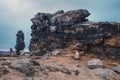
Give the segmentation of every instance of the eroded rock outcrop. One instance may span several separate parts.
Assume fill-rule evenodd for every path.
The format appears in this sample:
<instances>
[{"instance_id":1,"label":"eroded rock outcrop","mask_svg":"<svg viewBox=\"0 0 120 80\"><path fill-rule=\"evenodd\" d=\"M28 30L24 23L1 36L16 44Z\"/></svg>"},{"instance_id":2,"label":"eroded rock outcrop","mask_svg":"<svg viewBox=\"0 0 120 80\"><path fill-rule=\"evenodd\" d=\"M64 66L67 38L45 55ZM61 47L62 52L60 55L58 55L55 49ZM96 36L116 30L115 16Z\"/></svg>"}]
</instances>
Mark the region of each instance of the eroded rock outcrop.
<instances>
[{"instance_id":1,"label":"eroded rock outcrop","mask_svg":"<svg viewBox=\"0 0 120 80\"><path fill-rule=\"evenodd\" d=\"M113 55L118 58L120 57L120 44L119 46L120 40L119 42L120 36L120 23L112 22L99 22L93 23L95 22L89 22L88 19L86 19L90 14L87 10L81 9L80 10L76 10L65 12L63 10L57 11L57 12L53 14L47 13L39 13L33 18L31 20L33 24L31 27L32 31L31 35L32 37L30 43L29 50L33 53L39 53L39 55L41 55L52 51L56 49L62 49L67 47L71 45L72 44L80 44L75 48L79 51L82 51L96 53L101 53L107 55Z\"/></svg>"},{"instance_id":2,"label":"eroded rock outcrop","mask_svg":"<svg viewBox=\"0 0 120 80\"><path fill-rule=\"evenodd\" d=\"M23 34L22 30L21 30L17 32L16 36L17 36L16 40L15 51L16 49L16 54L19 55L21 54L20 51L23 51L25 47L24 38L24 32Z\"/></svg>"}]
</instances>

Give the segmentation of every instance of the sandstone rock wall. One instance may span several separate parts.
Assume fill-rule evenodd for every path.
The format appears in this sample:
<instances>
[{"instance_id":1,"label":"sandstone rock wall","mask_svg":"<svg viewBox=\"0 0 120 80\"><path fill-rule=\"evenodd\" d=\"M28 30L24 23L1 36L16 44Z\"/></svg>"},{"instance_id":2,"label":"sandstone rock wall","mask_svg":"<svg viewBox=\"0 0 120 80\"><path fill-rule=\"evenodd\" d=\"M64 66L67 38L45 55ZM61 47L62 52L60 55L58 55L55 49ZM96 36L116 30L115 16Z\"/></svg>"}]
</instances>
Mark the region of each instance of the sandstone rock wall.
<instances>
[{"instance_id":1,"label":"sandstone rock wall","mask_svg":"<svg viewBox=\"0 0 120 80\"><path fill-rule=\"evenodd\" d=\"M79 43L76 49L79 51L83 51L95 53L101 53L106 55L111 54L117 57L120 57L120 23L114 22L89 22L88 19L86 19L90 14L87 10L81 9L79 10L74 10L66 12L65 12L62 10L60 10L54 13L55 14L45 13L39 13L33 18L31 20L33 24L31 27L32 31L31 35L32 37L30 43L29 50L33 53L39 53L40 55L45 53L50 52L56 49L62 49L70 46L71 45Z\"/></svg>"}]
</instances>

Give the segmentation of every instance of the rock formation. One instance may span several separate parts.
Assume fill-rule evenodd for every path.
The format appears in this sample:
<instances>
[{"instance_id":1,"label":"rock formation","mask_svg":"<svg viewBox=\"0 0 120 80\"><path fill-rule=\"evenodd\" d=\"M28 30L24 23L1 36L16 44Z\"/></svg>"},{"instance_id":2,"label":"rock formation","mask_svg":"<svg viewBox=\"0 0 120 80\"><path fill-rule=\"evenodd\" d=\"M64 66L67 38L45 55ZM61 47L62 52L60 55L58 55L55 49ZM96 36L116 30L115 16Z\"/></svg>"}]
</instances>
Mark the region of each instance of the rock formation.
<instances>
[{"instance_id":1,"label":"rock formation","mask_svg":"<svg viewBox=\"0 0 120 80\"><path fill-rule=\"evenodd\" d=\"M24 34L21 30L17 32L16 36L17 36L15 48L16 50L16 54L19 55L20 55L20 50L23 50L25 47L24 38Z\"/></svg>"},{"instance_id":2,"label":"rock formation","mask_svg":"<svg viewBox=\"0 0 120 80\"><path fill-rule=\"evenodd\" d=\"M120 31L119 27L120 23L106 22L89 22L86 18L91 14L86 10L80 9L82 10L76 10L65 12L62 10L57 11L53 14L47 13L38 13L32 20L33 24L31 28L32 28L31 39L29 48L31 52L32 53L36 55L42 55L44 56L33 56L29 54L25 54L18 57L19 56L12 55L8 57L7 55L5 56L6 53L9 54L9 52L0 51L0 54L4 54L4 56L0 57L0 80L120 80L120 60L119 62L120 54L120 35ZM23 33L19 32L17 34L17 40L16 49L19 50L24 49L25 45L22 45L21 42L24 44L24 37ZM110 55L115 55L115 59L107 58L103 58L103 56L112 56ZM100 55L103 54L101 59L99 55ZM98 53L96 54L88 54L90 53ZM51 54L46 54L46 53L50 53Z\"/></svg>"},{"instance_id":3,"label":"rock formation","mask_svg":"<svg viewBox=\"0 0 120 80\"><path fill-rule=\"evenodd\" d=\"M31 20L33 24L31 27L32 31L31 35L32 37L30 43L29 49L31 53L39 53L39 55L41 55L52 51L56 49L62 49L68 47L73 44L79 44L76 48L79 52L82 51L96 53L101 53L108 56L109 55L113 55L117 58L120 57L120 33L120 23L114 22L91 22L86 19L90 14L87 10L81 9L79 10L74 10L66 12L65 12L62 10L60 10L52 14L48 13L39 13L33 18Z\"/></svg>"}]
</instances>

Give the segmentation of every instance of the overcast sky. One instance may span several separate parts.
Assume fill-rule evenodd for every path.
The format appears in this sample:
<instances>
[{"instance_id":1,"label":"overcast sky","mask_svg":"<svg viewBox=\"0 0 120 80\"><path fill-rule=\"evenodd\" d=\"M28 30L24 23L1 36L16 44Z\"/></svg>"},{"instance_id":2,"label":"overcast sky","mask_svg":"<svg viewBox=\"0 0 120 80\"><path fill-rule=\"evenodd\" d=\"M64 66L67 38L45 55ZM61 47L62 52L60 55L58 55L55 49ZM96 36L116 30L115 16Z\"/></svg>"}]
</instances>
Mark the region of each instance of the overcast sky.
<instances>
[{"instance_id":1,"label":"overcast sky","mask_svg":"<svg viewBox=\"0 0 120 80\"><path fill-rule=\"evenodd\" d=\"M26 48L28 48L30 38L30 34L31 30L30 28L32 24L30 20L36 14L39 12L48 12L52 13L58 10L60 10L62 9L66 11L70 10L79 9L86 9L91 13L90 17L88 17L90 21L115 21L120 22L120 0L0 0L0 49L9 49L10 47L14 48L15 44L16 40L15 42L16 37L15 34L16 34L18 30L23 30L23 31L25 34L25 38Z\"/></svg>"}]
</instances>

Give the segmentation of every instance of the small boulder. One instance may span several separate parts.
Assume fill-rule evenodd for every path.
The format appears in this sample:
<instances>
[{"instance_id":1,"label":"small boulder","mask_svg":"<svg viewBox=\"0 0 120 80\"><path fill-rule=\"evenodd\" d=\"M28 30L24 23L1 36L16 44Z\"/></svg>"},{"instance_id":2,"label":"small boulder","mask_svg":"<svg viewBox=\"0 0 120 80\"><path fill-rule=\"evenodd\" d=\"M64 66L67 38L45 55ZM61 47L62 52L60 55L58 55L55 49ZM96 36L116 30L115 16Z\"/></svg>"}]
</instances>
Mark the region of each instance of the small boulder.
<instances>
[{"instance_id":1,"label":"small boulder","mask_svg":"<svg viewBox=\"0 0 120 80\"><path fill-rule=\"evenodd\" d=\"M116 47L120 48L120 37L118 36L114 36L105 40L104 46L112 47Z\"/></svg>"},{"instance_id":2,"label":"small boulder","mask_svg":"<svg viewBox=\"0 0 120 80\"><path fill-rule=\"evenodd\" d=\"M99 45L103 40L101 37L100 39L96 39L91 43L94 45Z\"/></svg>"},{"instance_id":3,"label":"small boulder","mask_svg":"<svg viewBox=\"0 0 120 80\"><path fill-rule=\"evenodd\" d=\"M55 51L54 49L51 53L53 56L54 54L54 56L59 54L61 50L62 49L57 49Z\"/></svg>"},{"instance_id":4,"label":"small boulder","mask_svg":"<svg viewBox=\"0 0 120 80\"><path fill-rule=\"evenodd\" d=\"M5 61L0 61L0 65L5 66L6 65L10 65L11 63L11 61L7 60L3 60Z\"/></svg>"},{"instance_id":5,"label":"small boulder","mask_svg":"<svg viewBox=\"0 0 120 80\"><path fill-rule=\"evenodd\" d=\"M6 67L4 67L0 66L0 76L1 76L8 73L9 72Z\"/></svg>"},{"instance_id":6,"label":"small boulder","mask_svg":"<svg viewBox=\"0 0 120 80\"><path fill-rule=\"evenodd\" d=\"M25 77L21 80L33 80L32 77Z\"/></svg>"},{"instance_id":7,"label":"small boulder","mask_svg":"<svg viewBox=\"0 0 120 80\"><path fill-rule=\"evenodd\" d=\"M75 51L74 59L79 60L80 60L80 53L77 51Z\"/></svg>"},{"instance_id":8,"label":"small boulder","mask_svg":"<svg viewBox=\"0 0 120 80\"><path fill-rule=\"evenodd\" d=\"M60 14L64 13L64 11L63 10L59 10L55 12L54 15L54 16Z\"/></svg>"},{"instance_id":9,"label":"small boulder","mask_svg":"<svg viewBox=\"0 0 120 80\"><path fill-rule=\"evenodd\" d=\"M104 68L104 66L102 62L98 59L94 59L89 61L88 62L88 68L91 69L100 68Z\"/></svg>"},{"instance_id":10,"label":"small boulder","mask_svg":"<svg viewBox=\"0 0 120 80\"><path fill-rule=\"evenodd\" d=\"M100 68L95 68L97 69L93 69L92 72L96 75L101 77L102 79L103 80L119 80L119 78L118 74L116 74L113 70Z\"/></svg>"},{"instance_id":11,"label":"small boulder","mask_svg":"<svg viewBox=\"0 0 120 80\"><path fill-rule=\"evenodd\" d=\"M120 66L114 66L113 65L112 70L118 73L120 73Z\"/></svg>"},{"instance_id":12,"label":"small boulder","mask_svg":"<svg viewBox=\"0 0 120 80\"><path fill-rule=\"evenodd\" d=\"M50 26L50 30L51 32L55 32L57 29L57 27L55 26Z\"/></svg>"},{"instance_id":13,"label":"small boulder","mask_svg":"<svg viewBox=\"0 0 120 80\"><path fill-rule=\"evenodd\" d=\"M33 65L31 61L29 60L31 59L25 58L27 59L22 59L14 61L12 63L10 66L11 68L16 69L21 72L24 73L28 70L28 68L32 67Z\"/></svg>"}]
</instances>

